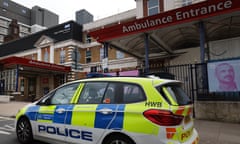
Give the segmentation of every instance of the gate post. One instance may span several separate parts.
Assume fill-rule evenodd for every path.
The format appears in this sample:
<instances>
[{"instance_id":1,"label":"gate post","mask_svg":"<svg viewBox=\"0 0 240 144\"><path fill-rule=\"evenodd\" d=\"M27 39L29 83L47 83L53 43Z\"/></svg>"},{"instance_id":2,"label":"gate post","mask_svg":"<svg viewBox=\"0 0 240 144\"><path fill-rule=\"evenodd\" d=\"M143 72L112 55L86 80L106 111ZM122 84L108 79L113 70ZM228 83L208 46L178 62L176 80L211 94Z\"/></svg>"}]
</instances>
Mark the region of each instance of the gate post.
<instances>
[{"instance_id":1,"label":"gate post","mask_svg":"<svg viewBox=\"0 0 240 144\"><path fill-rule=\"evenodd\" d=\"M193 82L194 84L193 79L193 71L194 69L193 64L190 64L190 68L191 82L191 92L193 104L193 118L195 118L195 98L194 91L194 87Z\"/></svg>"},{"instance_id":2,"label":"gate post","mask_svg":"<svg viewBox=\"0 0 240 144\"><path fill-rule=\"evenodd\" d=\"M200 21L202 22L199 22L199 26L200 36L200 50L201 58L200 56L201 60L201 63L204 63L205 61L205 33L204 22Z\"/></svg>"},{"instance_id":3,"label":"gate post","mask_svg":"<svg viewBox=\"0 0 240 144\"><path fill-rule=\"evenodd\" d=\"M149 53L149 36L146 32L145 36L145 40L144 38L145 42L145 67L144 74L148 74L149 72L149 55L148 57Z\"/></svg>"}]
</instances>

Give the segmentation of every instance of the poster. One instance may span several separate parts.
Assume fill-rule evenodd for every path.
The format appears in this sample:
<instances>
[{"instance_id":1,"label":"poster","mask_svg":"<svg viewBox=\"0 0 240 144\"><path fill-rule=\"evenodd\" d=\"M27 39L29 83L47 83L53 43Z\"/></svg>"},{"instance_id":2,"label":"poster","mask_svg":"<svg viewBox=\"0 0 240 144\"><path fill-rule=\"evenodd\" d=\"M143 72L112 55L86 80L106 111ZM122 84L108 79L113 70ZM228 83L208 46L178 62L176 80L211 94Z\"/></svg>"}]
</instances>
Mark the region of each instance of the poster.
<instances>
[{"instance_id":1,"label":"poster","mask_svg":"<svg viewBox=\"0 0 240 144\"><path fill-rule=\"evenodd\" d=\"M212 92L236 92L240 91L240 60L238 59L239 60L233 59L235 60L231 60L219 61L209 62L207 65L208 75L208 79L209 91Z\"/></svg>"}]
</instances>

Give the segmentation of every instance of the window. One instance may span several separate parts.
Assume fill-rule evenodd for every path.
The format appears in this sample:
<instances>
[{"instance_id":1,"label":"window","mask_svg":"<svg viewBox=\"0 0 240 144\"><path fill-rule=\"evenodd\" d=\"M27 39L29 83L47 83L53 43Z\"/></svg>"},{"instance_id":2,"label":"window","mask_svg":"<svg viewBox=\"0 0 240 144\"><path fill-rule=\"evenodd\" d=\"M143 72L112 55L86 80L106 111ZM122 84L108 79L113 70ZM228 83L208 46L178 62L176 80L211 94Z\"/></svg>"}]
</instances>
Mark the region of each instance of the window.
<instances>
[{"instance_id":1,"label":"window","mask_svg":"<svg viewBox=\"0 0 240 144\"><path fill-rule=\"evenodd\" d=\"M105 90L107 86L108 83L106 82L89 82L85 84L83 91L82 91L79 99L79 103L84 104L97 104L102 103L102 99L105 92Z\"/></svg>"},{"instance_id":2,"label":"window","mask_svg":"<svg viewBox=\"0 0 240 144\"><path fill-rule=\"evenodd\" d=\"M176 102L178 106L179 105L186 105L191 103L191 100L190 99L184 91L180 86L180 85L173 84L171 85L166 85L161 87L157 87L157 89L159 92L165 99L168 103L174 105L174 102ZM175 101L173 102L167 97L170 96L172 97L170 98L174 100Z\"/></svg>"},{"instance_id":3,"label":"window","mask_svg":"<svg viewBox=\"0 0 240 144\"><path fill-rule=\"evenodd\" d=\"M183 0L182 2L182 6L187 6L192 4L192 0Z\"/></svg>"},{"instance_id":4,"label":"window","mask_svg":"<svg viewBox=\"0 0 240 144\"><path fill-rule=\"evenodd\" d=\"M15 91L16 89L16 69L12 69L10 70L5 70L1 72L2 79L5 83L4 86L4 90L7 91ZM20 82L20 88L22 83L22 85L24 85L24 81L23 80L21 84L21 80Z\"/></svg>"},{"instance_id":5,"label":"window","mask_svg":"<svg viewBox=\"0 0 240 144\"><path fill-rule=\"evenodd\" d=\"M148 0L148 14L149 16L154 15L159 13L159 0Z\"/></svg>"},{"instance_id":6,"label":"window","mask_svg":"<svg viewBox=\"0 0 240 144\"><path fill-rule=\"evenodd\" d=\"M5 20L0 19L0 25L6 28L8 27L8 22Z\"/></svg>"},{"instance_id":7,"label":"window","mask_svg":"<svg viewBox=\"0 0 240 144\"><path fill-rule=\"evenodd\" d=\"M24 9L22 9L22 13L25 14L26 14L26 10Z\"/></svg>"},{"instance_id":8,"label":"window","mask_svg":"<svg viewBox=\"0 0 240 144\"><path fill-rule=\"evenodd\" d=\"M23 26L22 24L19 28L20 31L24 33L30 33L30 28Z\"/></svg>"},{"instance_id":9,"label":"window","mask_svg":"<svg viewBox=\"0 0 240 144\"><path fill-rule=\"evenodd\" d=\"M49 62L49 53L47 47L44 52L44 62Z\"/></svg>"},{"instance_id":10,"label":"window","mask_svg":"<svg viewBox=\"0 0 240 144\"><path fill-rule=\"evenodd\" d=\"M100 61L102 61L104 57L104 48L100 48Z\"/></svg>"},{"instance_id":11,"label":"window","mask_svg":"<svg viewBox=\"0 0 240 144\"><path fill-rule=\"evenodd\" d=\"M52 96L50 104L56 105L61 104L68 104L70 103L73 96L79 85L79 83L74 83L72 84L66 85L56 90L53 96Z\"/></svg>"},{"instance_id":12,"label":"window","mask_svg":"<svg viewBox=\"0 0 240 144\"><path fill-rule=\"evenodd\" d=\"M93 66L91 67L90 68L90 72L97 72L97 66Z\"/></svg>"},{"instance_id":13,"label":"window","mask_svg":"<svg viewBox=\"0 0 240 144\"><path fill-rule=\"evenodd\" d=\"M65 56L66 54L65 49L64 51L62 47L61 49L60 54L60 64L66 63L65 62Z\"/></svg>"},{"instance_id":14,"label":"window","mask_svg":"<svg viewBox=\"0 0 240 144\"><path fill-rule=\"evenodd\" d=\"M91 43L92 40L90 35L86 35L86 43Z\"/></svg>"},{"instance_id":15,"label":"window","mask_svg":"<svg viewBox=\"0 0 240 144\"><path fill-rule=\"evenodd\" d=\"M120 51L116 51L116 57L117 59L121 59L124 58L124 53Z\"/></svg>"},{"instance_id":16,"label":"window","mask_svg":"<svg viewBox=\"0 0 240 144\"><path fill-rule=\"evenodd\" d=\"M81 59L81 53L80 52L76 47L72 52L71 56L73 61L75 62L79 62ZM66 54L65 53L65 55L66 55Z\"/></svg>"},{"instance_id":17,"label":"window","mask_svg":"<svg viewBox=\"0 0 240 144\"><path fill-rule=\"evenodd\" d=\"M86 104L97 104L101 103L108 104L114 104L133 103L143 101L146 99L145 95L141 87L137 85L133 84L117 82L89 82L85 84L83 91L82 91L80 96L79 103Z\"/></svg>"},{"instance_id":18,"label":"window","mask_svg":"<svg viewBox=\"0 0 240 144\"><path fill-rule=\"evenodd\" d=\"M3 42L4 40L4 36L2 35L0 35L0 42Z\"/></svg>"},{"instance_id":19,"label":"window","mask_svg":"<svg viewBox=\"0 0 240 144\"><path fill-rule=\"evenodd\" d=\"M124 89L123 103L131 103L143 101L145 100L145 95L142 89L138 85L130 84L124 84L123 91Z\"/></svg>"},{"instance_id":20,"label":"window","mask_svg":"<svg viewBox=\"0 0 240 144\"><path fill-rule=\"evenodd\" d=\"M91 52L92 51L88 50L86 52L86 63L90 63L91 61Z\"/></svg>"},{"instance_id":21,"label":"window","mask_svg":"<svg viewBox=\"0 0 240 144\"><path fill-rule=\"evenodd\" d=\"M7 35L8 33L8 29L4 28L1 28L0 30L0 34Z\"/></svg>"},{"instance_id":22,"label":"window","mask_svg":"<svg viewBox=\"0 0 240 144\"><path fill-rule=\"evenodd\" d=\"M4 1L3 4L4 6L8 7L9 6L8 2Z\"/></svg>"}]
</instances>

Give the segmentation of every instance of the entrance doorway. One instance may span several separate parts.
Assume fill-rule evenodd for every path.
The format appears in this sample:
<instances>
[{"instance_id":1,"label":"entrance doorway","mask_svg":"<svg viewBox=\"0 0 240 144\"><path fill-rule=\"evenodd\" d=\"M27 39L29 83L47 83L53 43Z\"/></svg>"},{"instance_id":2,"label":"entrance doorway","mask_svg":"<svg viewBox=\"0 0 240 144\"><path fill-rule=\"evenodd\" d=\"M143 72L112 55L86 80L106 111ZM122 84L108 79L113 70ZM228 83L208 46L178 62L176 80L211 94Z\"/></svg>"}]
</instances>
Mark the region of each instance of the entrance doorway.
<instances>
[{"instance_id":1,"label":"entrance doorway","mask_svg":"<svg viewBox=\"0 0 240 144\"><path fill-rule=\"evenodd\" d=\"M29 78L28 79L28 84L27 88L28 86L28 92L27 90L28 94L28 99L32 101L34 101L36 97L36 77L31 77Z\"/></svg>"},{"instance_id":2,"label":"entrance doorway","mask_svg":"<svg viewBox=\"0 0 240 144\"><path fill-rule=\"evenodd\" d=\"M21 94L18 96L14 98L17 100L30 101L34 101L34 100L36 97L36 77L22 76L24 75L20 76L19 81L20 82L19 85L20 90L19 88Z\"/></svg>"}]
</instances>

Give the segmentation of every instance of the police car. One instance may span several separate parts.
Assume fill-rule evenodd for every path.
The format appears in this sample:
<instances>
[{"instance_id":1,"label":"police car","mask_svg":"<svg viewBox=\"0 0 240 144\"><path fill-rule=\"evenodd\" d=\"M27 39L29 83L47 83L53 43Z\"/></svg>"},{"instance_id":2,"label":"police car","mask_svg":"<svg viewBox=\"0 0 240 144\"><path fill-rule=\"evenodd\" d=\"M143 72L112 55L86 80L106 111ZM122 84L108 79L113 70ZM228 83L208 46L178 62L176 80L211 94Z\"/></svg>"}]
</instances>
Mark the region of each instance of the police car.
<instances>
[{"instance_id":1,"label":"police car","mask_svg":"<svg viewBox=\"0 0 240 144\"><path fill-rule=\"evenodd\" d=\"M50 92L45 96L36 102L28 105L21 109L16 116L16 132L19 142L25 144L32 143L34 139L52 143L97 144L188 144L198 144L198 134L194 127L192 115L192 110L193 106L189 97L185 94L181 88L181 82L174 80L170 80L155 78L119 77L104 77L100 78L85 79L67 83Z\"/></svg>"}]
</instances>

